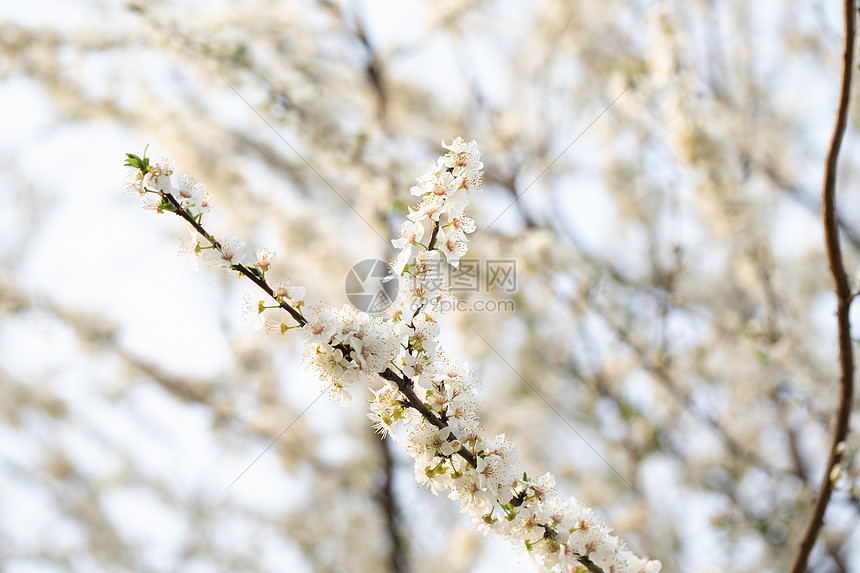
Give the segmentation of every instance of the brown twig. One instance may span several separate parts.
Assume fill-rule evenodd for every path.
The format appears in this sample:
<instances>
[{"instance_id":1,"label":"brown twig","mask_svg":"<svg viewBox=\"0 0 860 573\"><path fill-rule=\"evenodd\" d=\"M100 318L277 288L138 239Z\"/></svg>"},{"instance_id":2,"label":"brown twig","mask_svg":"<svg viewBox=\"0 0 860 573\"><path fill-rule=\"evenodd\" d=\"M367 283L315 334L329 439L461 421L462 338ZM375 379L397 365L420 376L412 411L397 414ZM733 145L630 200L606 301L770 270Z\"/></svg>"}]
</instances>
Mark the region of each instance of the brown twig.
<instances>
[{"instance_id":1,"label":"brown twig","mask_svg":"<svg viewBox=\"0 0 860 573\"><path fill-rule=\"evenodd\" d=\"M401 393L406 399L408 405L417 411L430 423L440 429L447 427L446 423L426 406L422 400L415 394L412 382L409 378L399 375L389 368L380 374L381 377L395 383ZM473 468L477 468L477 461L474 455L463 446L457 453ZM457 436L452 433L447 437L448 441L458 441Z\"/></svg>"},{"instance_id":2,"label":"brown twig","mask_svg":"<svg viewBox=\"0 0 860 573\"><path fill-rule=\"evenodd\" d=\"M299 325L304 326L308 322L301 313L288 303L275 297L273 290L264 279L259 277L253 273L244 265L240 263L238 264L231 264L230 268L240 273L248 278L277 302L282 309L288 312L291 316ZM211 242L212 246L220 252L222 252L221 244L208 233L202 225L181 206L174 196L170 193L163 192L162 196L166 198L173 206L175 210L174 212L192 226L198 233Z\"/></svg>"},{"instance_id":3,"label":"brown twig","mask_svg":"<svg viewBox=\"0 0 860 573\"><path fill-rule=\"evenodd\" d=\"M437 240L439 230L440 226L438 221L433 221L433 228L430 240L427 247L427 251L431 251L435 248Z\"/></svg>"},{"instance_id":4,"label":"brown twig","mask_svg":"<svg viewBox=\"0 0 860 573\"><path fill-rule=\"evenodd\" d=\"M828 459L811 516L802 535L789 573L802 573L806 570L809 556L822 525L825 512L831 498L834 485L831 476L833 468L841 461L842 452L839 446L847 437L852 403L854 370L852 342L850 332L849 310L853 298L843 262L839 240L839 230L836 217L835 198L838 157L847 122L854 56L856 14L854 0L844 0L844 20L845 34L839 104L832 137L826 158L824 180L822 192L822 215L827 256L834 282L837 299L837 314L840 368L840 395L834 434Z\"/></svg>"}]
</instances>

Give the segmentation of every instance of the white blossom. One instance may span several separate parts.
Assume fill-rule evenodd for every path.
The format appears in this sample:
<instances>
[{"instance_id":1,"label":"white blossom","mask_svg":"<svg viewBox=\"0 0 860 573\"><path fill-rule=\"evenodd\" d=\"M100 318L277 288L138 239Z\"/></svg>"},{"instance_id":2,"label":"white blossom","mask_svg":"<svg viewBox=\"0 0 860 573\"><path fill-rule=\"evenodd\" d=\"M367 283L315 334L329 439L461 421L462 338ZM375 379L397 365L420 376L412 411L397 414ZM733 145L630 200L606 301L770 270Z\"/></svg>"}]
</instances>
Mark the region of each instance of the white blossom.
<instances>
[{"instance_id":1,"label":"white blossom","mask_svg":"<svg viewBox=\"0 0 860 573\"><path fill-rule=\"evenodd\" d=\"M217 259L219 264L223 267L229 268L233 265L241 264L246 252L246 246L244 241L238 236L225 236L221 237L219 243L221 248L208 250L204 251L204 258L209 259Z\"/></svg>"},{"instance_id":2,"label":"white blossom","mask_svg":"<svg viewBox=\"0 0 860 573\"><path fill-rule=\"evenodd\" d=\"M262 249L258 248L256 251L256 266L262 269L267 269L270 267L271 261L276 255L276 251L271 250L267 249Z\"/></svg>"},{"instance_id":3,"label":"white blossom","mask_svg":"<svg viewBox=\"0 0 860 573\"><path fill-rule=\"evenodd\" d=\"M206 185L196 181L186 174L182 174L179 178L177 186L175 188L175 195L179 203L182 208L192 208L196 207L201 203L206 192Z\"/></svg>"}]
</instances>

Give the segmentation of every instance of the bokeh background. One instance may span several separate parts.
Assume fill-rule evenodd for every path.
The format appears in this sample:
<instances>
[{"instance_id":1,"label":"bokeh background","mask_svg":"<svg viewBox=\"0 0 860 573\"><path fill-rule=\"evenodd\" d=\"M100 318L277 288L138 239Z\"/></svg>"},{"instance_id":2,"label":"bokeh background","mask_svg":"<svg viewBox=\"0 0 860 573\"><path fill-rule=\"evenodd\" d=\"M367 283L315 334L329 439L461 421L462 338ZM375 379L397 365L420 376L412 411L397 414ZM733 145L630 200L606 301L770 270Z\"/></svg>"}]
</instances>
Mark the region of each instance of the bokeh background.
<instances>
[{"instance_id":1,"label":"bokeh background","mask_svg":"<svg viewBox=\"0 0 860 573\"><path fill-rule=\"evenodd\" d=\"M562 496L575 495L596 509L638 553L663 560L665 571L785 571L821 478L837 394L835 301L822 245L817 196L837 99L842 16L838 2L567 0L129 2L38 0L0 5L0 572L130 571L516 572L533 570L527 556L475 532L453 503L416 487L402 443L379 440L366 417L364 393L346 408L318 396L323 385L302 370L299 337L266 336L242 313L246 296L258 300L251 284L217 271L192 272L179 247L186 228L176 217L141 210L140 197L123 193L123 154L169 155L215 193L208 228L279 252L269 277L306 286L309 303L343 304L345 275L356 261L395 254L387 239L396 236L422 165L441 153L439 142L459 135L479 142L486 168L485 195L471 209L478 226L470 257L516 261L517 292L488 287L463 296L472 301L514 301L515 312L453 312L445 318L443 343L449 356L469 361L483 382L480 409L487 434L503 433L516 442L529 475L553 472ZM855 434L810 567L815 572L860 572ZM860 239L858 115L854 104L841 160L838 203L847 266L856 270Z\"/></svg>"}]
</instances>

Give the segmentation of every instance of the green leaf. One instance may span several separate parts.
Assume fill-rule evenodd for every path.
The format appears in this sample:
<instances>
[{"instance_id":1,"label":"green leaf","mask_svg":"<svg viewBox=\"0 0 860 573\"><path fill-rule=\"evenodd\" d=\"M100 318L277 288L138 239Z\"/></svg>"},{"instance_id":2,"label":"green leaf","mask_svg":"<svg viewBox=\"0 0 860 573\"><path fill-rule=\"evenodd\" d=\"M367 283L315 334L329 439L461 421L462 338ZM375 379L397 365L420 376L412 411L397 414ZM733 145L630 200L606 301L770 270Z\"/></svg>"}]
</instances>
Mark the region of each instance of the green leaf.
<instances>
[{"instance_id":1,"label":"green leaf","mask_svg":"<svg viewBox=\"0 0 860 573\"><path fill-rule=\"evenodd\" d=\"M142 160L137 156L128 152L126 155L127 157L125 164L125 166L136 168L140 169L142 165Z\"/></svg>"},{"instance_id":2,"label":"green leaf","mask_svg":"<svg viewBox=\"0 0 860 573\"><path fill-rule=\"evenodd\" d=\"M136 168L145 173L149 170L149 158L145 158L145 151L143 159L134 154L130 153L126 153L127 160L126 158L125 166Z\"/></svg>"}]
</instances>

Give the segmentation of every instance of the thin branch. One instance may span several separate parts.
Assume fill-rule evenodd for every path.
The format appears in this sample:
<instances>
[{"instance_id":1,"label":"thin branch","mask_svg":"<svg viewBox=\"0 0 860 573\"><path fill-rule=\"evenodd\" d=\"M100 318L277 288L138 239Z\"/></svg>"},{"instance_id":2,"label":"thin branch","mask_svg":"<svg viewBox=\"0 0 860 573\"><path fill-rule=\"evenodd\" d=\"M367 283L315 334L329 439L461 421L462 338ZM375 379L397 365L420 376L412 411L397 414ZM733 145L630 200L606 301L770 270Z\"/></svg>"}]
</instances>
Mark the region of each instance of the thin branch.
<instances>
[{"instance_id":1,"label":"thin branch","mask_svg":"<svg viewBox=\"0 0 860 573\"><path fill-rule=\"evenodd\" d=\"M447 425L442 419L429 409L417 395L414 390L412 381L406 377L402 377L389 368L379 374L382 378L393 382L397 385L398 389L405 397L408 405L417 411L430 423L440 429L444 429ZM477 461L474 455L463 446L457 453L473 468L477 468ZM452 431L448 436L448 441L460 441Z\"/></svg>"},{"instance_id":2,"label":"thin branch","mask_svg":"<svg viewBox=\"0 0 860 573\"><path fill-rule=\"evenodd\" d=\"M844 0L844 17L845 35L839 105L833 134L826 158L824 180L822 192L822 215L827 256L834 282L837 299L837 314L840 368L840 395L836 422L829 457L810 518L800 540L793 562L789 570L790 573L802 573L806 570L809 556L822 525L824 516L831 497L834 485L831 475L834 468L842 459L842 449L839 445L847 438L853 394L854 367L849 312L853 298L843 262L839 239L839 229L836 216L835 198L838 157L847 122L852 75L854 63L855 23L856 17L854 0Z\"/></svg>"},{"instance_id":3,"label":"thin branch","mask_svg":"<svg viewBox=\"0 0 860 573\"><path fill-rule=\"evenodd\" d=\"M240 264L231 264L230 268L240 273L248 278L277 302L282 309L288 312L291 316L299 325L304 326L308 322L301 313L288 303L275 297L273 290L264 279L259 277L253 273L244 265ZM175 208L174 212L192 226L198 233L211 242L212 246L220 252L222 252L222 247L220 243L212 237L197 220L181 207L179 203L171 193L163 192L160 194L167 199Z\"/></svg>"},{"instance_id":4,"label":"thin branch","mask_svg":"<svg viewBox=\"0 0 860 573\"><path fill-rule=\"evenodd\" d=\"M431 251L435 249L436 244L439 230L439 221L433 221L433 229L430 240L427 247L426 251Z\"/></svg>"}]
</instances>

